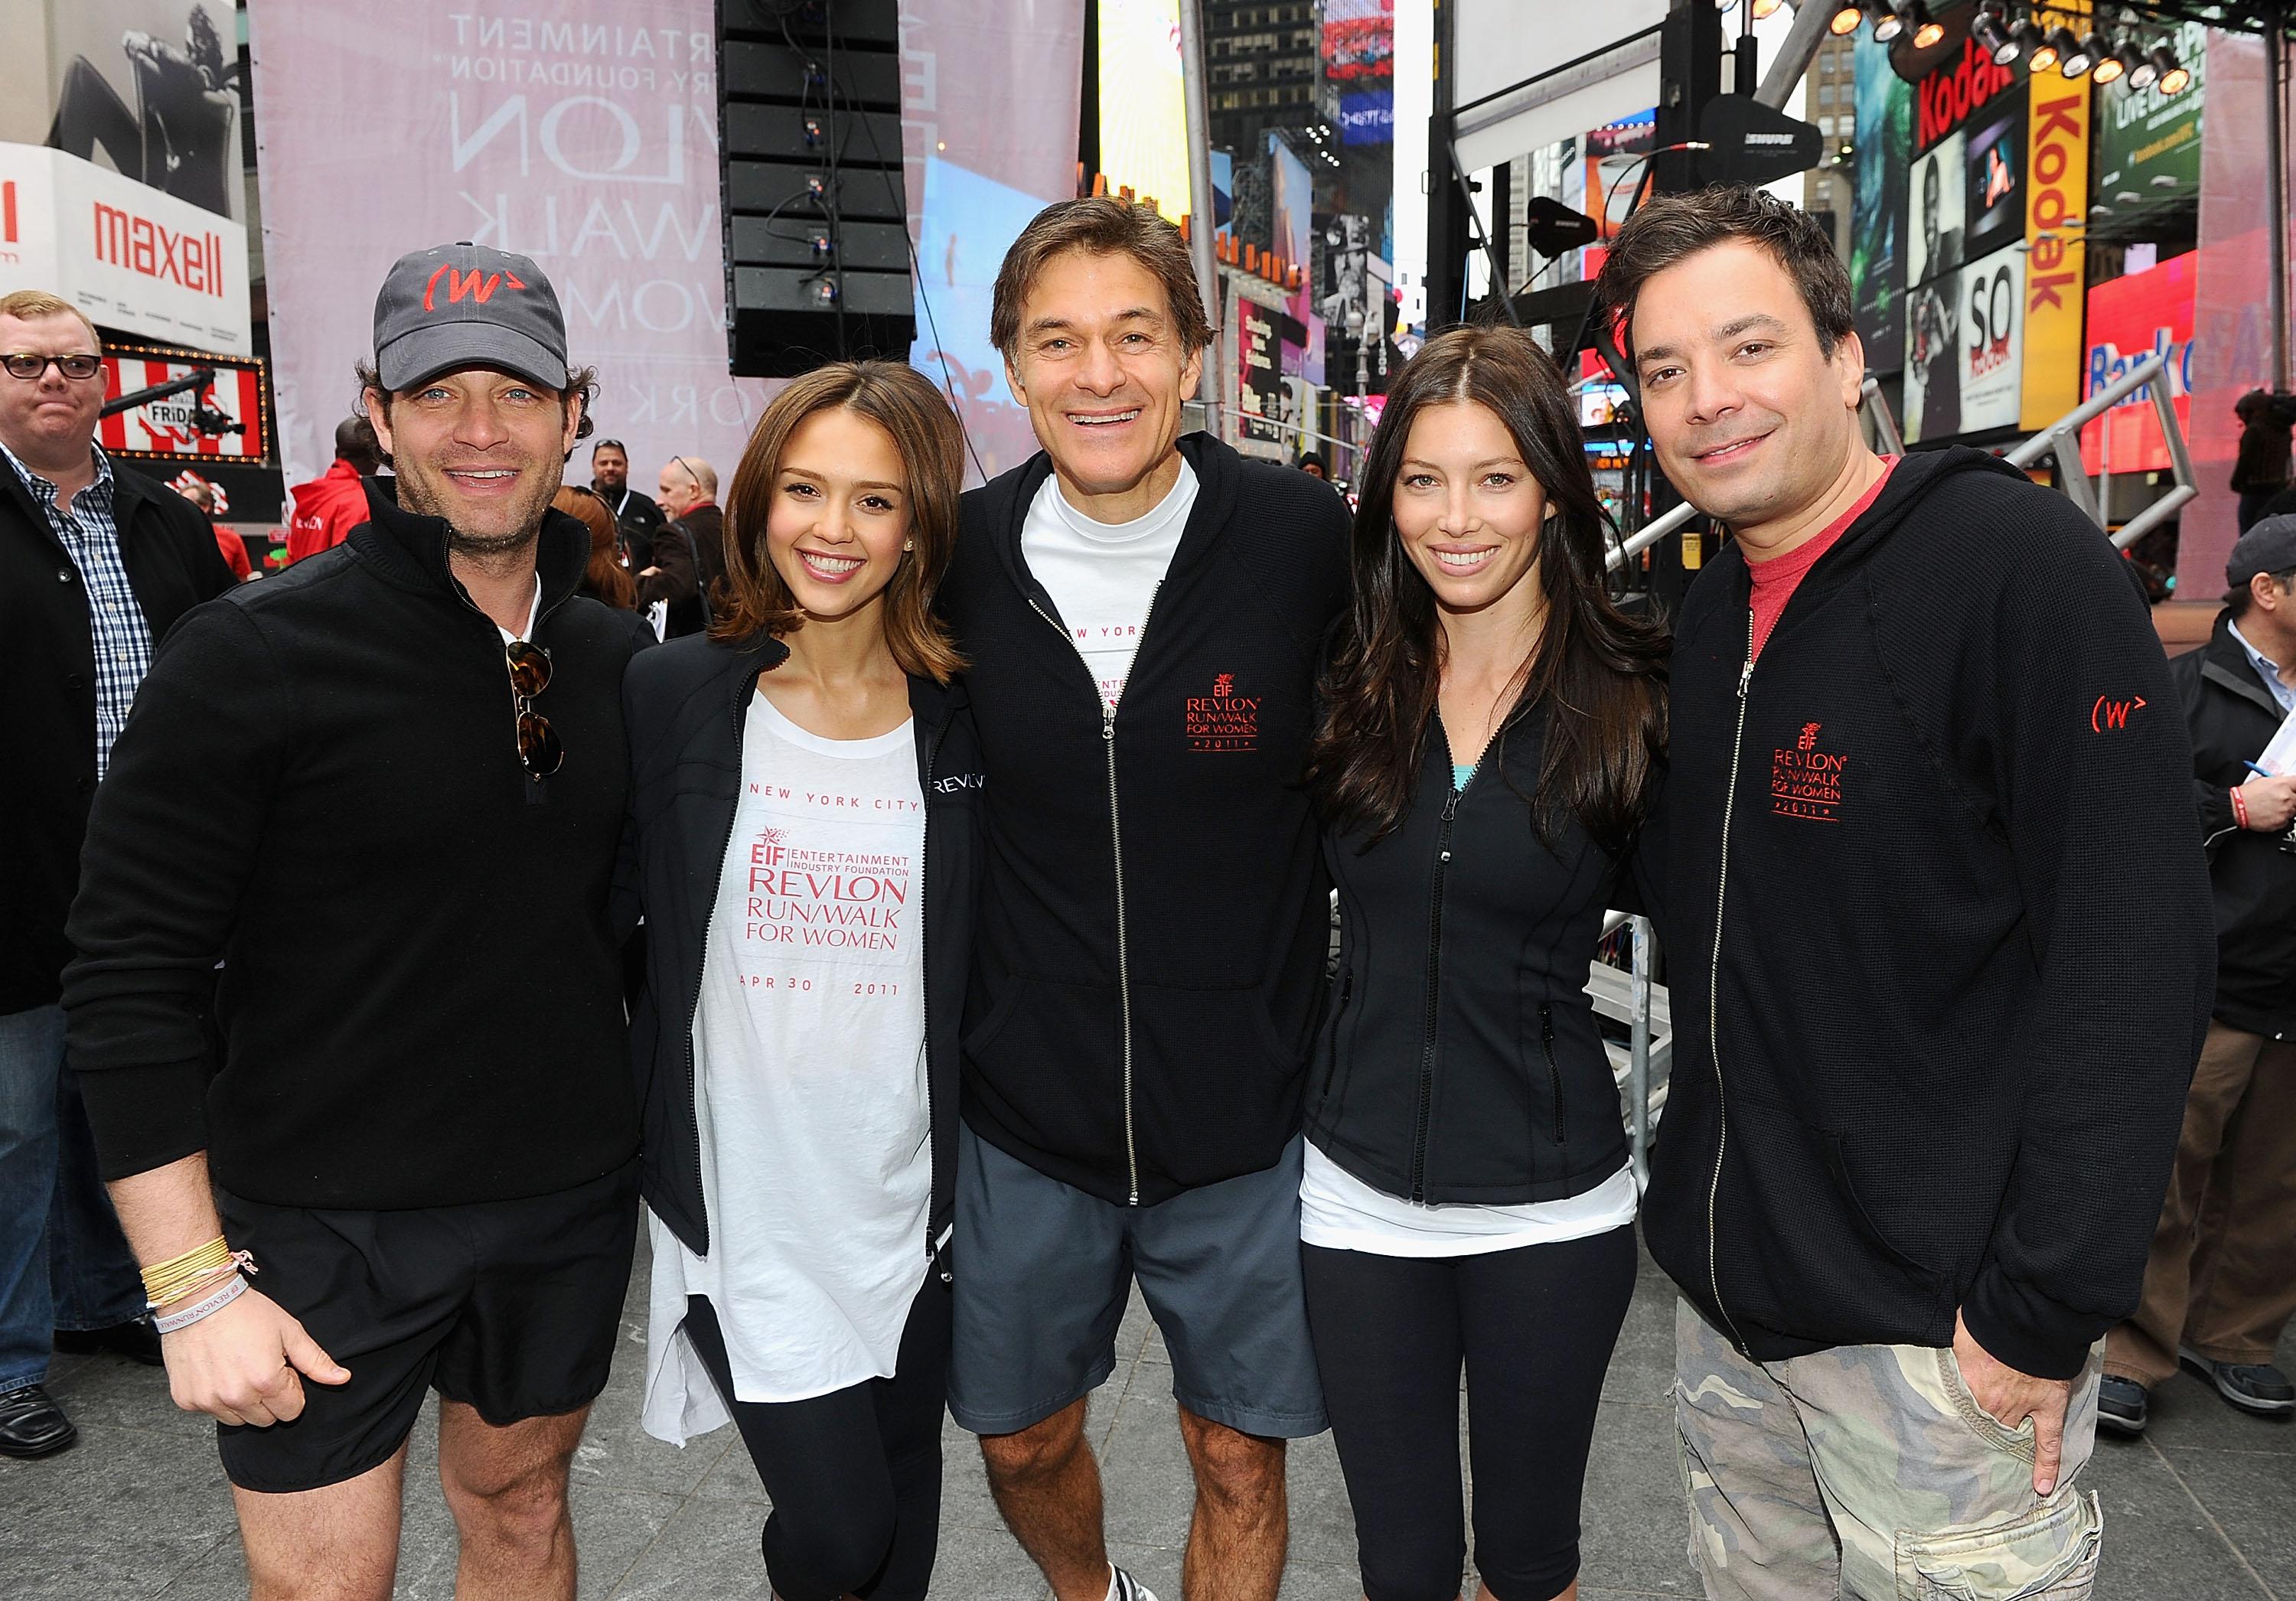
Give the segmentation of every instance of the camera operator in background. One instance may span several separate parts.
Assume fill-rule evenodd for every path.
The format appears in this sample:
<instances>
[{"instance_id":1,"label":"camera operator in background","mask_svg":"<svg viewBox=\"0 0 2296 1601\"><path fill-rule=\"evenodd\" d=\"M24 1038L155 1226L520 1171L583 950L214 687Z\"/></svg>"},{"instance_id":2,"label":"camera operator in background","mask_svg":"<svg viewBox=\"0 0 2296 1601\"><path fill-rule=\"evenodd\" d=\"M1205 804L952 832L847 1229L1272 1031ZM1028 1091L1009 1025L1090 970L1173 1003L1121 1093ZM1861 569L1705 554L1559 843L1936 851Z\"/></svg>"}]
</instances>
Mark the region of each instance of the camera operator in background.
<instances>
[{"instance_id":1,"label":"camera operator in background","mask_svg":"<svg viewBox=\"0 0 2296 1601\"><path fill-rule=\"evenodd\" d=\"M2243 395L2234 408L2243 426L2229 487L2239 496L2237 526L2243 535L2261 518L2286 509L2270 503L2288 491L2292 426L2296 426L2296 396L2272 393L2258 388Z\"/></svg>"},{"instance_id":2,"label":"camera operator in background","mask_svg":"<svg viewBox=\"0 0 2296 1601\"><path fill-rule=\"evenodd\" d=\"M2207 646L2175 660L2169 669L2191 735L2200 826L2209 855L2218 937L2218 979L2212 1015L2186 1104L2175 1166L2149 1255L2139 1307L2108 1335L2099 1424L2127 1435L2144 1431L2150 1389L2174 1375L2181 1360L2240 1410L2267 1418L2296 1413L2296 1388L2270 1361L2281 1334L2296 1310L2296 843L2287 836L2296 815L2296 776L2271 776L2252 767L2296 703L2296 515L2263 518L2238 539L2226 570L2231 590Z\"/></svg>"}]
</instances>

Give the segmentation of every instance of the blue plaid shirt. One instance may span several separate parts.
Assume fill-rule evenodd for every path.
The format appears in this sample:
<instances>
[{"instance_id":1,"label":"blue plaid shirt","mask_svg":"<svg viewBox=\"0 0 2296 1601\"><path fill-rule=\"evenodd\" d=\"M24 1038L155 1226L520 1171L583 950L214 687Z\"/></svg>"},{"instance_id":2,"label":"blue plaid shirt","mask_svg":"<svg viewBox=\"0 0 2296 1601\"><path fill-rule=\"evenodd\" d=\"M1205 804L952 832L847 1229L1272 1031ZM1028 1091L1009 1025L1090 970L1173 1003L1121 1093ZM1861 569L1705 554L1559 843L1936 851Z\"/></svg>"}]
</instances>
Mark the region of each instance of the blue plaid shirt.
<instances>
[{"instance_id":1,"label":"blue plaid shirt","mask_svg":"<svg viewBox=\"0 0 2296 1601\"><path fill-rule=\"evenodd\" d=\"M114 511L115 479L103 450L93 447L97 479L72 497L69 512L59 507L57 486L30 470L1 442L0 451L41 506L54 534L78 568L90 612L96 676L95 753L98 779L107 771L111 751L142 680L151 667L154 649L149 626L131 587L121 554Z\"/></svg>"}]
</instances>

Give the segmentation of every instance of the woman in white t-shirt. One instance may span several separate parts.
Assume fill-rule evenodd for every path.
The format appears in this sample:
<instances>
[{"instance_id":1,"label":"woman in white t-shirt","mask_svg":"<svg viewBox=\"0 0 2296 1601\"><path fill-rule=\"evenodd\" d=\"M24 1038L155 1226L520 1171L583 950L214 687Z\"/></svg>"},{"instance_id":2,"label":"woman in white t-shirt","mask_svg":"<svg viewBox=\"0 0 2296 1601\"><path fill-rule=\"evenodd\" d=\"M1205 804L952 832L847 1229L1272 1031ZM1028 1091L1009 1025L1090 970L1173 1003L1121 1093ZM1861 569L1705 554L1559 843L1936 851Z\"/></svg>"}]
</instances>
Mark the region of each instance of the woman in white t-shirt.
<instances>
[{"instance_id":1,"label":"woman in white t-shirt","mask_svg":"<svg viewBox=\"0 0 2296 1601\"><path fill-rule=\"evenodd\" d=\"M675 1443L734 1420L774 1507L761 1537L767 1573L783 1601L924 1597L936 1551L950 1304L946 1252L954 1172L956 1051L977 883L980 752L955 672L961 663L930 609L955 530L963 440L937 389L907 365L869 362L830 365L796 380L767 406L738 466L727 504L726 576L709 634L670 642L627 677L636 858L649 936L647 988L634 1015L652 1268L644 1426Z\"/></svg>"},{"instance_id":2,"label":"woman in white t-shirt","mask_svg":"<svg viewBox=\"0 0 2296 1601\"><path fill-rule=\"evenodd\" d=\"M1309 764L1341 908L1341 959L1310 1075L1302 1192L1303 1259L1311 1334L1356 1521L1365 1593L1374 1601L1451 1601L1465 1564L1457 1420L1463 1366L1468 1389L1476 1562L1484 1597L1519 1601L1576 1596L1579 1498L1603 1375L1633 1290L1636 1195L1611 1068L1585 991L1606 907L1634 904L1665 741L1665 635L1620 612L1606 587L1604 527L1568 392L1554 362L1519 329L1457 329L1432 339L1398 374L1371 448L1351 546L1356 595L1325 671L1326 717Z\"/></svg>"}]
</instances>

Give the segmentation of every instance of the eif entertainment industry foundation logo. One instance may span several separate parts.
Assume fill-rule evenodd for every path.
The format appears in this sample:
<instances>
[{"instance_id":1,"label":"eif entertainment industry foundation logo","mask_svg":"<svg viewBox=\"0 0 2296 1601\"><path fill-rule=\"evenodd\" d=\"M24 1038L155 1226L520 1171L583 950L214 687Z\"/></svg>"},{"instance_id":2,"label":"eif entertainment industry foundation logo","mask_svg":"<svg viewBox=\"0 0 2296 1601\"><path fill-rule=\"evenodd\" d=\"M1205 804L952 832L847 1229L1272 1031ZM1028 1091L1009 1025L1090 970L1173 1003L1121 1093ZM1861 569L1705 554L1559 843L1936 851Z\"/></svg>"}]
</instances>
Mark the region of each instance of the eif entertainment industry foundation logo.
<instances>
[{"instance_id":1,"label":"eif entertainment industry foundation logo","mask_svg":"<svg viewBox=\"0 0 2296 1601\"><path fill-rule=\"evenodd\" d=\"M1216 674L1210 695L1186 697L1184 702L1185 733L1190 751L1211 752L1255 751L1259 747L1259 722L1261 697L1236 694L1234 673Z\"/></svg>"}]
</instances>

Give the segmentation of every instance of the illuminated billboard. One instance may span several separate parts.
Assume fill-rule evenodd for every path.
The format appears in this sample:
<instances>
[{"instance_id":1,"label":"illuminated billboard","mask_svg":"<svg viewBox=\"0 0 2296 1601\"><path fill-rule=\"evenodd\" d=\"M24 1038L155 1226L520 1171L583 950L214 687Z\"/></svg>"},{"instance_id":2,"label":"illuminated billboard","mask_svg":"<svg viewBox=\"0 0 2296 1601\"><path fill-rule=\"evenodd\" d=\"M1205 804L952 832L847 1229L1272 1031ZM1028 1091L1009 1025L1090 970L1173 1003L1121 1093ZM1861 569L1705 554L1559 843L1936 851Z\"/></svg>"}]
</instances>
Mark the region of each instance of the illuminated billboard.
<instances>
[{"instance_id":1,"label":"illuminated billboard","mask_svg":"<svg viewBox=\"0 0 2296 1601\"><path fill-rule=\"evenodd\" d=\"M1177 221L1191 210L1177 0L1101 0L1098 8L1099 161L1112 187L1129 187L1138 198L1153 202L1161 214Z\"/></svg>"}]
</instances>

